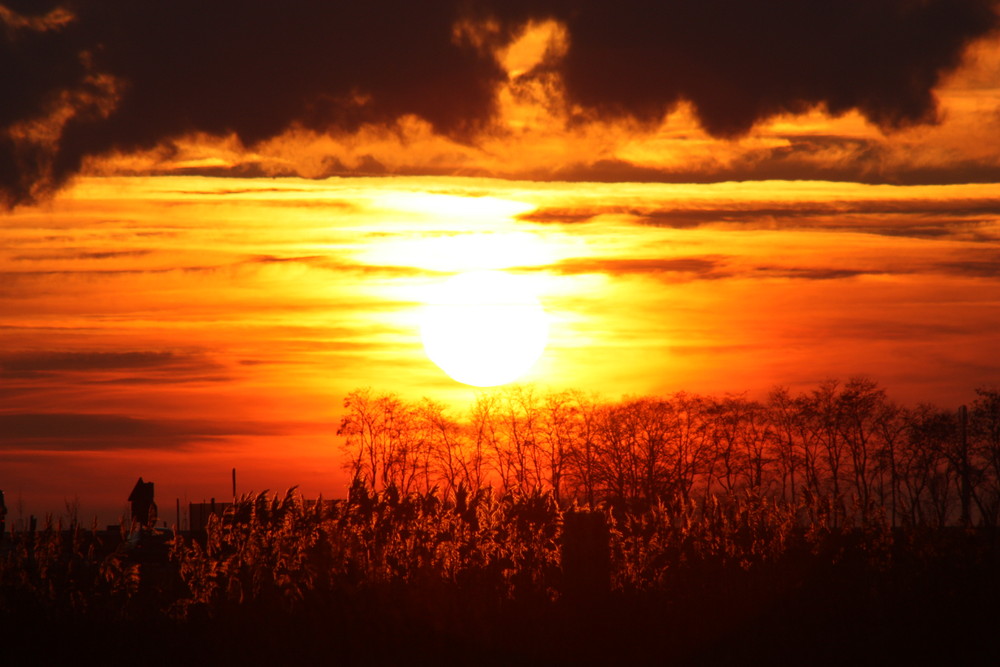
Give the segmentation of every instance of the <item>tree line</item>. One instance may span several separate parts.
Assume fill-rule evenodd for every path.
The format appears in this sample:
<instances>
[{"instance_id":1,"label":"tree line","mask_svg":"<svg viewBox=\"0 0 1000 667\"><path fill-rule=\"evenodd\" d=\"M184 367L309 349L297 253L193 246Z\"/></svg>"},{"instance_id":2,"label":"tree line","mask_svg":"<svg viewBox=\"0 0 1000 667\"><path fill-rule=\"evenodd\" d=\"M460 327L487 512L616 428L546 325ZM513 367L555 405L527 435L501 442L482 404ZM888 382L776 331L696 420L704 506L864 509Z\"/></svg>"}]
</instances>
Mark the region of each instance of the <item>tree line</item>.
<instances>
[{"instance_id":1,"label":"tree line","mask_svg":"<svg viewBox=\"0 0 1000 667\"><path fill-rule=\"evenodd\" d=\"M607 400L579 390L549 391L518 385L483 391L464 412L432 399L404 400L398 394L361 387L344 398L345 413L338 430L347 468L358 482L377 492L392 489L403 494L439 491L448 499L460 488L475 489L492 486L503 492L549 491L560 506L609 504L642 507L664 502L696 502L750 495L794 507L804 523L814 522L819 512L835 522L879 520L894 526L997 525L1000 520L1000 389L977 388L975 401L954 411L926 403L911 408L894 402L876 381L856 376L844 382L829 379L813 389L795 394L779 386L760 401L741 395L708 396L684 392Z\"/></svg>"}]
</instances>

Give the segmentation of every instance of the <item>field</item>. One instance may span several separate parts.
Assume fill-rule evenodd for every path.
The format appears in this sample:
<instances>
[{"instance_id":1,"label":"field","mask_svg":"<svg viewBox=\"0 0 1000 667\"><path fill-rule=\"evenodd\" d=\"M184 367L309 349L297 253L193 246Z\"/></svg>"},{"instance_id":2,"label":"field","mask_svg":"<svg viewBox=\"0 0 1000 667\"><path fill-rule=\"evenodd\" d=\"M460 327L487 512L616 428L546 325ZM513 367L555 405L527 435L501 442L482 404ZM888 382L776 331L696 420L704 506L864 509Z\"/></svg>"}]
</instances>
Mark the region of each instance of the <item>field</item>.
<instances>
[{"instance_id":1,"label":"field","mask_svg":"<svg viewBox=\"0 0 1000 667\"><path fill-rule=\"evenodd\" d=\"M439 664L814 664L870 664L930 657L942 664L987 664L992 655L1000 590L1000 545L995 529L893 529L882 521L835 527L821 520L801 526L798 509L751 496L729 501L596 510L597 535L607 525L607 582L568 577L564 562L573 549L594 549L567 541L563 526L572 512L558 509L550 493L460 493L457 503L429 494L372 493L357 483L348 501L307 503L296 494L243 496L220 520L213 517L204 535L140 533L130 538L56 526L6 537L0 576L4 652L26 664L65 664L95 653L107 664L293 664L306 661L328 664L389 664L433 660ZM591 576L601 577L599 557Z\"/></svg>"},{"instance_id":2,"label":"field","mask_svg":"<svg viewBox=\"0 0 1000 667\"><path fill-rule=\"evenodd\" d=\"M687 395L600 402L575 393L541 395L520 387L485 395L466 415L451 415L444 406L359 389L345 400L342 453L354 480L344 500L306 500L296 491L246 494L209 518L204 530L166 529L138 515L112 532L51 519L38 530L10 530L0 546L0 646L20 664L70 664L96 653L104 664L197 665L434 663L443 665L712 664L996 664L995 631L1000 625L1000 392L980 390L975 404L956 413L927 406L899 408L872 382L856 379L795 396L776 390L766 402Z\"/></svg>"}]
</instances>

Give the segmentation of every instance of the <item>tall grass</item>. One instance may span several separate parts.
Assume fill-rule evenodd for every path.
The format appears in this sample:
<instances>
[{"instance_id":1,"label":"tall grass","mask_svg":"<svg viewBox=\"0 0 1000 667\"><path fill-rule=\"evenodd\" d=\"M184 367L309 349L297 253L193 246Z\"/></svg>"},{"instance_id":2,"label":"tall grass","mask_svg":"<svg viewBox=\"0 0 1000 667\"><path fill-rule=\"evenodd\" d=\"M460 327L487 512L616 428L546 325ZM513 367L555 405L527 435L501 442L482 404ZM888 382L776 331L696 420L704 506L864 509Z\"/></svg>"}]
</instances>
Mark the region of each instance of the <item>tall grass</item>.
<instances>
[{"instance_id":1,"label":"tall grass","mask_svg":"<svg viewBox=\"0 0 1000 667\"><path fill-rule=\"evenodd\" d=\"M358 481L346 500L306 502L294 488L283 494L256 493L238 498L222 516L212 516L203 535L146 533L138 543L75 527L70 531L50 522L40 532L8 535L0 554L0 619L8 631L29 622L59 629L99 621L113 628L158 628L196 643L216 659L227 660L211 637L227 636L226 646L256 646L261 656L289 650L290 640L305 660L324 650L345 652L361 663L399 658L393 651L442 651L458 663L473 650L499 657L526 656L558 662L558 656L593 657L619 652L627 642L639 660L658 650L692 662L704 646L743 656L731 642L748 626L780 643L783 632L803 633L802 619L858 618L899 635L908 631L885 619L901 618L912 624L943 623L942 608L975 630L970 609L1000 592L1000 549L992 529L896 528L876 513L851 513L866 520L855 524L833 521L834 509L804 500L795 505L751 492L696 501L594 507L608 525L610 595L590 605L567 604L562 567L564 513L550 492L458 488L447 501L436 491L402 494L391 486L377 493ZM650 644L651 623L672 645ZM927 613L919 622L909 615L911 607Z\"/></svg>"}]
</instances>

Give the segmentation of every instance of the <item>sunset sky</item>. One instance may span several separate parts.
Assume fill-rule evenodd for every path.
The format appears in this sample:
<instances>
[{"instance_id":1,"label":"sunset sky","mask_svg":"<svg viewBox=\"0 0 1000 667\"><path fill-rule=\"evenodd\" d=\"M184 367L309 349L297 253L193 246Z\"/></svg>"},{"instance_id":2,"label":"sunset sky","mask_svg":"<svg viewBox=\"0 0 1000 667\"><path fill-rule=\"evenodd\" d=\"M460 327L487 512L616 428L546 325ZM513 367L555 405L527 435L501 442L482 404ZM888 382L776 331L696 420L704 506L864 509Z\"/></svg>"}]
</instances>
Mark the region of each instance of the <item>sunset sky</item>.
<instances>
[{"instance_id":1,"label":"sunset sky","mask_svg":"<svg viewBox=\"0 0 1000 667\"><path fill-rule=\"evenodd\" d=\"M335 436L345 394L362 386L467 405L478 390L450 379L424 354L419 321L435 288L452 275L486 269L506 271L530 287L549 315L549 346L522 380L544 389L581 388L608 398L682 391L762 397L775 385L805 392L827 378L872 377L898 402L958 406L1000 380L1000 41L997 2L982 0L713 1L284 3L95 1L0 4L0 482L10 515L60 513L77 498L82 518L115 522L138 475L155 482L162 517L174 521L173 504L229 495L229 470L238 468L240 492L298 486L306 496L342 497L346 488Z\"/></svg>"}]
</instances>

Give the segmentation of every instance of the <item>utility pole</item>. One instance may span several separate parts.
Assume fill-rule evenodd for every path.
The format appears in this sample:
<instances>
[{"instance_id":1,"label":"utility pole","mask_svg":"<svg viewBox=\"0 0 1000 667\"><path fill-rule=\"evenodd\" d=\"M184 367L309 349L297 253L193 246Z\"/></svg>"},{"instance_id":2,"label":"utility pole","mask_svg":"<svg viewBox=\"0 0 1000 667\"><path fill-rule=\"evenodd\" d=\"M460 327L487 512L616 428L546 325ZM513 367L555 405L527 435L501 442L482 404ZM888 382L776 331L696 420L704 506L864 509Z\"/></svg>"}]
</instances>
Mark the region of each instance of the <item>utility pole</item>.
<instances>
[{"instance_id":1,"label":"utility pole","mask_svg":"<svg viewBox=\"0 0 1000 667\"><path fill-rule=\"evenodd\" d=\"M971 481L968 442L968 411L966 406L962 405L959 409L959 464L961 504L961 523L964 528L971 528Z\"/></svg>"}]
</instances>

